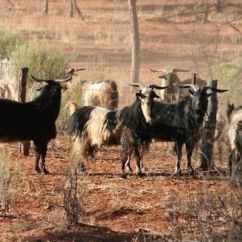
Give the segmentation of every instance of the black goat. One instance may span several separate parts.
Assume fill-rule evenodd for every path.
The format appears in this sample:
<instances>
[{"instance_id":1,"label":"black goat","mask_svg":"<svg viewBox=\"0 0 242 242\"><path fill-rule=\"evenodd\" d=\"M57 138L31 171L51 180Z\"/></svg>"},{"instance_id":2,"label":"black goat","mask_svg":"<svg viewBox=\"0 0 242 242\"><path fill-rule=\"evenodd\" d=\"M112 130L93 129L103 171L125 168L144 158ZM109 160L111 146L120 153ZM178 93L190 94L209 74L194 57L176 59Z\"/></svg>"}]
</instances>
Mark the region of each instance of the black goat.
<instances>
[{"instance_id":1,"label":"black goat","mask_svg":"<svg viewBox=\"0 0 242 242\"><path fill-rule=\"evenodd\" d=\"M155 85L146 89L146 92L136 94L136 100L131 106L125 107L122 109L111 110L99 107L87 106L82 107L76 110L71 117L68 123L68 130L70 134L74 135L74 153L80 153L85 160L89 156L93 156L93 153L96 147L99 147L104 144L120 143L120 138L122 135L121 144L121 155L120 153L123 176L126 162L130 157L132 151L135 151L138 173L141 173L140 161L142 157L142 153L141 146L146 143L149 143L150 139L149 130L149 124L151 121L151 113L153 102L153 98L158 97L153 90L153 88L161 88ZM126 149L123 147L127 147L127 143L130 148ZM131 134L132 138L129 138Z\"/></svg>"},{"instance_id":2,"label":"black goat","mask_svg":"<svg viewBox=\"0 0 242 242\"><path fill-rule=\"evenodd\" d=\"M45 158L47 150L47 145L50 140L56 138L56 131L55 122L59 114L61 98L61 91L62 87L60 83L69 81L72 78L68 78L64 80L44 80L38 79L32 76L33 80L39 82L45 82L48 84L40 89L40 95L31 101L26 103L21 103L6 99L0 99L0 141L5 142L10 142L32 140L34 143L36 150L36 160L35 169L39 174L40 172L47 174L48 172L45 166Z\"/></svg>"},{"instance_id":3,"label":"black goat","mask_svg":"<svg viewBox=\"0 0 242 242\"><path fill-rule=\"evenodd\" d=\"M176 165L175 174L181 174L180 161L182 157L182 147L184 143L186 146L187 158L189 171L193 171L191 163L191 159L193 151L195 145L198 141L200 137L200 133L204 119L207 109L208 101L208 97L212 94L208 94L208 90L219 92L223 92L228 90L214 89L210 87L204 86L205 87L198 88L195 92L190 90L192 96L185 97L180 101L176 103L172 104L168 104L163 102L154 102L153 109L153 117L151 128L151 137L157 140L167 141L171 141L175 142L175 151L177 155L177 161ZM192 87L189 85L182 86L186 88Z\"/></svg>"}]
</instances>

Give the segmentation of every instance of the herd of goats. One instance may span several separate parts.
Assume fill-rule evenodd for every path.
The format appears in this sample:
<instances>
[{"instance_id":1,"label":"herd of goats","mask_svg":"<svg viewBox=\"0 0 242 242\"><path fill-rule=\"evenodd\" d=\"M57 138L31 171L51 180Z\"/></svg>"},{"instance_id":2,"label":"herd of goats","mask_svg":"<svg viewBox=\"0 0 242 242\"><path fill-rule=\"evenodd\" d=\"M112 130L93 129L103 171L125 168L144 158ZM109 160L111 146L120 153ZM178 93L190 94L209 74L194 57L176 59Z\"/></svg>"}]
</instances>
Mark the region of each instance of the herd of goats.
<instances>
[{"instance_id":1,"label":"herd of goats","mask_svg":"<svg viewBox=\"0 0 242 242\"><path fill-rule=\"evenodd\" d=\"M191 84L191 80L187 83L181 82L177 76L177 72L186 70L175 69L167 70L150 70L158 73L160 78L166 82L159 85L154 84L144 85L137 83L130 84L137 89L135 100L131 105L123 108L118 108L118 91L117 84L113 81L97 81L89 82L82 85L88 85L84 94L85 101L83 106L78 106L72 102L68 103L71 114L67 126L67 131L72 137L73 147L72 152L84 171L88 165L87 161L95 156L97 149L104 145L120 144L120 154L122 177L127 177L125 169L127 168L132 172L130 160L133 153L136 160L136 173L141 176L144 168L143 155L144 151L148 149L152 140L174 142L177 159L175 170L175 174L181 174L180 162L182 157L182 148L185 143L186 149L188 171L192 173L193 169L191 159L194 148L199 141L205 120L208 106L208 98L215 92L220 93L228 91L210 87L204 83ZM56 121L60 112L61 96L62 91L73 77L73 73L78 70L71 69L68 73L68 78L61 80L51 80L41 79L31 76L33 81L46 84L40 90L39 95L30 102L22 103L5 98L0 99L0 141L4 142L27 141L33 141L35 148L35 171L39 173L48 174L45 162L48 142L56 137ZM229 166L242 159L242 106L236 108L229 104L227 112L229 123L227 131L229 148Z\"/></svg>"}]
</instances>

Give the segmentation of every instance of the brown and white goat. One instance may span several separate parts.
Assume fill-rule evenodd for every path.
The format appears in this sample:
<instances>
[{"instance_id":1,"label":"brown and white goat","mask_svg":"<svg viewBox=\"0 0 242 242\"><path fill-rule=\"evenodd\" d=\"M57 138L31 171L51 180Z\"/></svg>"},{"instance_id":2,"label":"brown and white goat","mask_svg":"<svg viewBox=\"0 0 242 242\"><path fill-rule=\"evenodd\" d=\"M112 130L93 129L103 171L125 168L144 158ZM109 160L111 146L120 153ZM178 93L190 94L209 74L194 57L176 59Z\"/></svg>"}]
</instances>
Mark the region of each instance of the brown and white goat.
<instances>
[{"instance_id":1,"label":"brown and white goat","mask_svg":"<svg viewBox=\"0 0 242 242\"><path fill-rule=\"evenodd\" d=\"M233 104L231 106L229 103L227 113L229 121L228 135L229 143L229 167L231 172L233 173L234 169L242 158L242 106L235 108Z\"/></svg>"},{"instance_id":2,"label":"brown and white goat","mask_svg":"<svg viewBox=\"0 0 242 242\"><path fill-rule=\"evenodd\" d=\"M83 84L84 96L84 105L87 106L98 106L110 109L114 109L118 107L119 98L119 94L117 85L115 81L109 80L106 80L102 81L93 81L89 83L85 84L86 83Z\"/></svg>"}]
</instances>

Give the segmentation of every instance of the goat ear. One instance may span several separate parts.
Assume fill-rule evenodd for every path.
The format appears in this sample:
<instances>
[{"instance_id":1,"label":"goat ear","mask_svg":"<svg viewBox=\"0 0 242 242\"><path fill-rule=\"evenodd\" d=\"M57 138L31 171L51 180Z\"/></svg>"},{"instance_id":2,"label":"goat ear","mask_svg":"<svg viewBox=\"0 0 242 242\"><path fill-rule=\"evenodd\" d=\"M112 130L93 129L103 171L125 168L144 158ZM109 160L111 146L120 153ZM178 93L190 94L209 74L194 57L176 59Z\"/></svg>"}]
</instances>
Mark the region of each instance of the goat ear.
<instances>
[{"instance_id":1,"label":"goat ear","mask_svg":"<svg viewBox=\"0 0 242 242\"><path fill-rule=\"evenodd\" d=\"M192 95L194 95L195 92L193 90L189 89L189 93Z\"/></svg>"},{"instance_id":2,"label":"goat ear","mask_svg":"<svg viewBox=\"0 0 242 242\"><path fill-rule=\"evenodd\" d=\"M127 85L134 87L142 87L140 83L130 83Z\"/></svg>"},{"instance_id":3,"label":"goat ear","mask_svg":"<svg viewBox=\"0 0 242 242\"><path fill-rule=\"evenodd\" d=\"M137 94L136 92L136 97L143 98L147 97L146 96L140 92L138 92Z\"/></svg>"},{"instance_id":4,"label":"goat ear","mask_svg":"<svg viewBox=\"0 0 242 242\"><path fill-rule=\"evenodd\" d=\"M40 91L44 88L42 87L37 89L36 90L36 91Z\"/></svg>"},{"instance_id":5,"label":"goat ear","mask_svg":"<svg viewBox=\"0 0 242 242\"><path fill-rule=\"evenodd\" d=\"M156 98L160 99L160 96L158 95L154 92L153 93L152 98Z\"/></svg>"},{"instance_id":6,"label":"goat ear","mask_svg":"<svg viewBox=\"0 0 242 242\"><path fill-rule=\"evenodd\" d=\"M209 89L215 92L221 93L226 92L229 90L227 89L220 89L209 87L206 88Z\"/></svg>"},{"instance_id":7,"label":"goat ear","mask_svg":"<svg viewBox=\"0 0 242 242\"><path fill-rule=\"evenodd\" d=\"M154 89L159 89L159 90L168 88L170 86L163 86L165 87L154 84L151 84L150 86L149 84L149 88Z\"/></svg>"}]
</instances>

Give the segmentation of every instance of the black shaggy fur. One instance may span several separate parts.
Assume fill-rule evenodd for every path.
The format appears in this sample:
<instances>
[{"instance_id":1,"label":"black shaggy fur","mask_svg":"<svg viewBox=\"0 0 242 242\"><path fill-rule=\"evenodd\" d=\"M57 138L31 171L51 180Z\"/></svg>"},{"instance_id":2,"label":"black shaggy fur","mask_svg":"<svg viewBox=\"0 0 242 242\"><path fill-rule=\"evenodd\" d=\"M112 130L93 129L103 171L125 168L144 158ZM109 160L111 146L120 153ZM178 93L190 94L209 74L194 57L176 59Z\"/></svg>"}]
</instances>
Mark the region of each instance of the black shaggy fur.
<instances>
[{"instance_id":1,"label":"black shaggy fur","mask_svg":"<svg viewBox=\"0 0 242 242\"><path fill-rule=\"evenodd\" d=\"M149 144L151 140L150 133L149 124L146 123L141 107L141 99L146 98L142 93L137 93L137 97L135 102L130 106L126 107L122 109L110 110L106 109L107 111L104 121L103 127L110 132L109 140L105 142L103 140L101 144L115 144L120 143L120 138L122 135L121 144L121 152L120 156L121 158L122 168L123 174L126 161L130 156L133 150L135 154L139 171L141 174L140 167L140 161L143 155L139 153L142 152L141 146ZM69 133L77 137L81 138L85 138L86 133L88 132L87 127L87 123L91 117L92 111L100 107L85 106L76 110L71 117L68 123L68 129ZM85 147L83 153L84 158L85 156L85 152L88 152L87 156L93 156L93 151L95 148L91 141L91 136L81 145ZM157 95L155 95L154 91L151 91L148 98L151 106L152 105L153 99ZM126 149L127 145L127 141L129 149Z\"/></svg>"},{"instance_id":2,"label":"black shaggy fur","mask_svg":"<svg viewBox=\"0 0 242 242\"><path fill-rule=\"evenodd\" d=\"M96 108L93 106L84 106L82 107L77 109L70 118L68 124L68 128L67 128L69 133L72 134L79 136L81 136L87 122L90 118L91 112Z\"/></svg>"},{"instance_id":3,"label":"black shaggy fur","mask_svg":"<svg viewBox=\"0 0 242 242\"><path fill-rule=\"evenodd\" d=\"M123 127L120 141L121 145L120 156L121 161L122 173L123 177L126 177L125 172L125 167L127 164L131 172L132 170L130 164L130 159L133 151L136 159L137 174L142 175L141 168L143 165L143 150L148 148L151 141L150 125L146 121L141 108L141 101L140 96L142 99L142 93L138 94L135 102L130 106L123 108L120 113L119 119ZM153 98L158 97L153 90L151 90L148 97L149 101L150 108L152 111L153 103ZM151 115L152 117L152 112Z\"/></svg>"},{"instance_id":4,"label":"black shaggy fur","mask_svg":"<svg viewBox=\"0 0 242 242\"><path fill-rule=\"evenodd\" d=\"M47 150L47 145L50 140L56 138L56 129L55 122L59 114L61 98L61 86L58 82L50 81L47 85L42 88L38 97L31 101L26 103L20 103L15 101L4 99L0 99L0 141L5 142L9 142L31 140L34 142L36 149L36 163L35 170L38 172L48 173L48 172L45 166L45 158Z\"/></svg>"},{"instance_id":5,"label":"black shaggy fur","mask_svg":"<svg viewBox=\"0 0 242 242\"><path fill-rule=\"evenodd\" d=\"M186 146L186 151L187 155L188 167L189 171L193 171L191 163L191 159L193 151L195 145L198 141L200 137L200 131L202 127L205 114L207 110L208 100L207 87L202 87L195 92L192 97L185 97L180 101L173 104L169 104L161 102L155 102L153 112L155 117L152 121L151 130L151 134L152 138L159 140L166 141L175 141L175 151L177 155L176 173L180 174L180 162L182 155L182 147L184 143Z\"/></svg>"}]
</instances>

